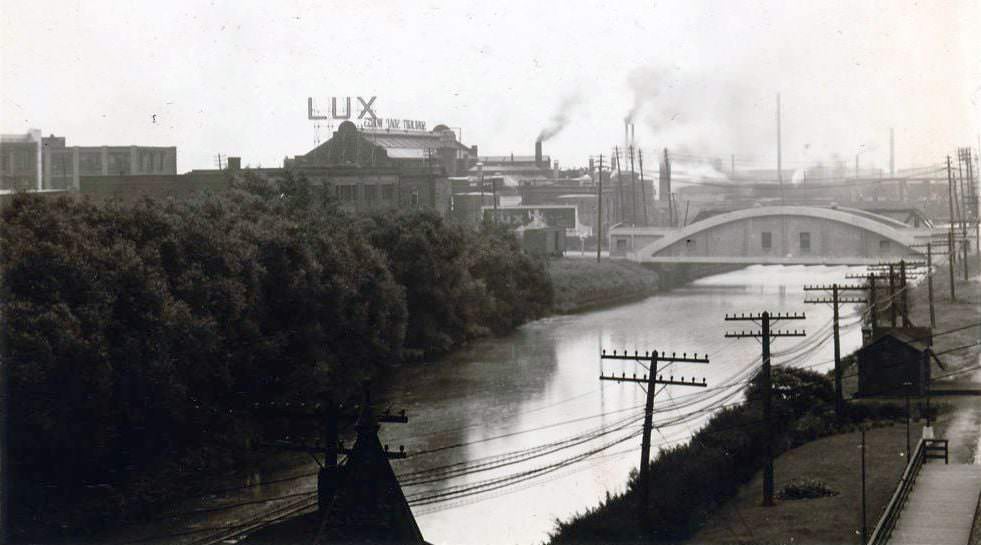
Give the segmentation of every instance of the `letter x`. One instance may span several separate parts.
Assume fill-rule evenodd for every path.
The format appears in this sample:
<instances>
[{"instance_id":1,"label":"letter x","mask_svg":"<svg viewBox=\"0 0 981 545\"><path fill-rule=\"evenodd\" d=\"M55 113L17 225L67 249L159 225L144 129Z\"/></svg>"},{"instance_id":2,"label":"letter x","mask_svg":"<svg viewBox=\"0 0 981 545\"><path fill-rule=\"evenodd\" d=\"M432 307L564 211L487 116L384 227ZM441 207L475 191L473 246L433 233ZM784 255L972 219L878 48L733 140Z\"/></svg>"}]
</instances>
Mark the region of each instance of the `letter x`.
<instances>
[{"instance_id":1,"label":"letter x","mask_svg":"<svg viewBox=\"0 0 981 545\"><path fill-rule=\"evenodd\" d=\"M372 105L377 97L373 95L367 103L363 98L359 96L358 99L362 106L362 110L357 119L362 119L366 114L370 115L372 120L378 119L372 109Z\"/></svg>"}]
</instances>

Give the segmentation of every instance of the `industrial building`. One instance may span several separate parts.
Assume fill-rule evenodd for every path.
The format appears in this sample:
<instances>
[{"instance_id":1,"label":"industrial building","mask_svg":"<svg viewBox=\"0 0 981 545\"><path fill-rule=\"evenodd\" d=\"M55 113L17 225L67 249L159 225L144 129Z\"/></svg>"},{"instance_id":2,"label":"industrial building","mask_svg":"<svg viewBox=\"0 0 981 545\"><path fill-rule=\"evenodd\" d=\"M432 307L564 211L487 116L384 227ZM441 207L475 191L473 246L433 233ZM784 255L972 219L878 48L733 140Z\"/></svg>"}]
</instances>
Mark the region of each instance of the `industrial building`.
<instances>
[{"instance_id":1,"label":"industrial building","mask_svg":"<svg viewBox=\"0 0 981 545\"><path fill-rule=\"evenodd\" d=\"M66 146L66 137L52 135L42 138L40 130L32 130L23 135L5 135L0 138L0 170L2 177L0 189L13 190L80 190L82 178L97 178L135 176L176 176L177 147L153 147L132 145L118 146Z\"/></svg>"}]
</instances>

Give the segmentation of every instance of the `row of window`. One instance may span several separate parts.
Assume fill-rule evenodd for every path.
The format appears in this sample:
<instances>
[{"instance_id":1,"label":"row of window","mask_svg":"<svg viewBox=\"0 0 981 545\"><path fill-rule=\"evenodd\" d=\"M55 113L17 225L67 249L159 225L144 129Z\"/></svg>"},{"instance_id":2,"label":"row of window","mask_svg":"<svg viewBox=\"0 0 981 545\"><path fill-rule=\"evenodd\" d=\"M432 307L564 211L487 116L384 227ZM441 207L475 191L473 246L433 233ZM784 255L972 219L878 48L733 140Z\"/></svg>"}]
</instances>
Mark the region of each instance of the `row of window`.
<instances>
[{"instance_id":1,"label":"row of window","mask_svg":"<svg viewBox=\"0 0 981 545\"><path fill-rule=\"evenodd\" d=\"M381 185L363 185L363 199L367 202L373 202L379 200L379 194L382 200L389 201L395 200L395 188L393 184L385 184ZM343 201L353 202L358 200L357 193L357 185L336 185L336 191L337 197Z\"/></svg>"}]
</instances>

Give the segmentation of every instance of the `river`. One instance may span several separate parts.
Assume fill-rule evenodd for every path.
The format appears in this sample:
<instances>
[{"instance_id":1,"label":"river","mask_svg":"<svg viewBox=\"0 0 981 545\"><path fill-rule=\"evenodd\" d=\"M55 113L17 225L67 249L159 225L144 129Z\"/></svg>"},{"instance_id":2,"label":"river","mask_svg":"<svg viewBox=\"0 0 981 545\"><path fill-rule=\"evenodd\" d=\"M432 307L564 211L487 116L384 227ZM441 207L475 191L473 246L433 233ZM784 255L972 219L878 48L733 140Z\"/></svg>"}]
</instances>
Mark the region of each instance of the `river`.
<instances>
[{"instance_id":1,"label":"river","mask_svg":"<svg viewBox=\"0 0 981 545\"><path fill-rule=\"evenodd\" d=\"M654 450L684 441L718 405L738 402L749 373L759 368L760 346L757 340L724 338L725 330L753 330L754 323L723 321L726 313L807 312L807 320L780 322L774 328L806 329L808 337L775 339L773 362L824 370L832 368L831 309L829 305L804 305L802 285L843 281L847 267L756 266L700 279L685 286L631 304L535 321L504 337L483 340L434 362L400 367L380 389L381 399L394 410L406 410L409 424L384 424L380 433L383 443L405 446L409 458L393 462L426 540L436 544L535 544L545 541L556 522L597 505L606 494L623 490L629 472L638 466L641 420L645 394L640 385L599 380L600 373L647 373L637 362L600 360L600 349L708 353L711 363L677 363L660 370L665 377L705 379L707 387L675 386L658 388L655 400ZM245 500L315 489L315 476L251 489ZM843 305L842 355L860 347L861 335L855 307ZM209 513L188 528L236 523L252 513L252 506ZM311 472L312 462L252 477L249 483ZM238 502L244 497L239 493L206 501L205 506Z\"/></svg>"}]
</instances>

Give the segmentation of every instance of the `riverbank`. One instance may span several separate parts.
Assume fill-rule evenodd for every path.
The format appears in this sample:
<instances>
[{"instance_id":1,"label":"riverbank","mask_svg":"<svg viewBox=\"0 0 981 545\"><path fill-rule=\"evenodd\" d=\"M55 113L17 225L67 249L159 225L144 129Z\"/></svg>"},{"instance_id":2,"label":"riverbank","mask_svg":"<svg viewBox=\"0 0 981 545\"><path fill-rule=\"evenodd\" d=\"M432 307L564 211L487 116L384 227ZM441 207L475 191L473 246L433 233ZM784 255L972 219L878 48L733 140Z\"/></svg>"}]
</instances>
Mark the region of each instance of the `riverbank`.
<instances>
[{"instance_id":1,"label":"riverbank","mask_svg":"<svg viewBox=\"0 0 981 545\"><path fill-rule=\"evenodd\" d=\"M718 265L653 265L637 263L623 259L607 259L597 262L591 257L568 257L549 261L547 267L554 294L552 311L557 314L568 314L635 301L652 295L658 292L681 286L702 277L738 269L744 266Z\"/></svg>"},{"instance_id":2,"label":"riverbank","mask_svg":"<svg viewBox=\"0 0 981 545\"><path fill-rule=\"evenodd\" d=\"M689 510L680 516L686 523L674 527L681 531L674 535L663 535L663 521L660 530L651 532L635 527L632 511L623 506L631 504L633 478L626 493L607 500L598 508L559 525L552 543L572 543L596 541L625 542L641 539L675 543L695 535L694 542L740 542L747 536L733 537L725 521L732 522L732 512L745 514L750 504L744 495L759 490L760 466L755 465L737 490L719 481L709 485L719 489L713 500L695 504L682 500L677 489L660 487L668 498L656 500L659 504L688 503ZM979 387L978 323L981 318L981 293L979 289L976 260L972 258L968 275L971 280L965 281L959 264L955 281L956 301L949 300L949 270L941 267L934 276L934 305L937 322L933 347L945 362L944 369L934 368L935 386ZM845 447L855 440L849 426L836 426L832 415L819 414L800 419L801 425L813 426L819 433L798 435L810 448L800 447L785 454L786 473L787 478L821 477L821 471L855 477L855 456ZM793 502L787 510L767 511L759 518L746 520L752 542L786 541L788 534L765 535L753 532L779 518L778 528L802 528L802 537L794 536L795 542L837 542L845 538L838 520L853 515L851 487L843 492L835 514L821 509L800 508L805 503ZM969 462L978 458L981 415L981 396L941 401L951 407L941 415L936 422L937 435L951 438L952 461ZM687 447L689 460L685 466L675 469L691 476L703 473L716 473L734 449L743 449L739 442L730 441L721 459L713 457L712 449L698 444L701 430ZM902 399L891 402L851 402L849 422L868 421L868 412L879 413L871 421L886 422L902 411ZM870 477L877 481L872 486L883 491L886 502L906 461L893 446L889 460L876 460L882 472ZM927 298L927 283L923 283L910 291L911 319L915 325L929 325L929 302ZM695 532L703 528L716 528L719 532L715 541ZM791 469L797 467L823 468L814 475ZM869 524L873 525L881 510L874 507L869 510ZM855 386L853 377L846 380L846 397ZM663 455L654 462L652 474L657 475ZM839 433L814 444L809 443L830 433ZM905 427L901 427L903 452L905 448ZM844 370L847 377L856 373L852 368ZM662 513L652 512L651 517L662 518ZM912 400L915 407L925 400ZM849 532L857 529L853 520Z\"/></svg>"},{"instance_id":3,"label":"riverbank","mask_svg":"<svg viewBox=\"0 0 981 545\"><path fill-rule=\"evenodd\" d=\"M779 502L775 508L760 508L758 498L761 473L741 488L739 494L723 506L692 539L689 543L776 542L791 540L795 543L853 543L856 528L860 528L860 491L857 487L859 433L853 432L820 440L786 453L775 460L776 488L792 479L819 478L840 493L836 496L798 502ZM950 298L950 271L946 266L938 267L933 279L935 318L933 348L945 367L931 363L934 393L981 390L979 367L981 347L976 345L981 339L981 287L977 261L973 255L969 261L968 280L964 279L962 264L957 265L954 285L956 300ZM869 530L876 524L905 467L905 426L899 425L867 433L868 486L867 523ZM981 440L981 397L934 395L932 403L945 405L935 424L935 436L949 439L951 463L978 463ZM929 287L924 280L910 291L910 320L917 326L930 326ZM848 366L844 370L846 396L851 396L858 387L853 357L847 357ZM920 437L923 421L920 417L926 398L913 398L914 438ZM981 537L975 534L973 543L981 543ZM979 517L974 526L981 524Z\"/></svg>"},{"instance_id":4,"label":"riverbank","mask_svg":"<svg viewBox=\"0 0 981 545\"><path fill-rule=\"evenodd\" d=\"M564 258L548 261L548 273L552 283L554 296L552 309L555 313L564 314L579 312L593 308L620 303L649 296L656 292L661 284L659 276L653 269L631 261L606 259L600 262L585 258Z\"/></svg>"},{"instance_id":5,"label":"riverbank","mask_svg":"<svg viewBox=\"0 0 981 545\"><path fill-rule=\"evenodd\" d=\"M778 498L774 507L761 506L762 473L757 473L751 481L741 486L738 494L717 511L688 543L709 545L739 543L787 543L820 545L854 543L861 528L861 432L853 431L819 439L787 452L774 461L774 488L778 493L791 483L806 480L823 484L827 489L828 496L791 500ZM889 422L866 431L867 509L867 527L869 532L888 503L906 466L905 448L906 426ZM915 438L921 435L921 425L916 425L911 433Z\"/></svg>"}]
</instances>

